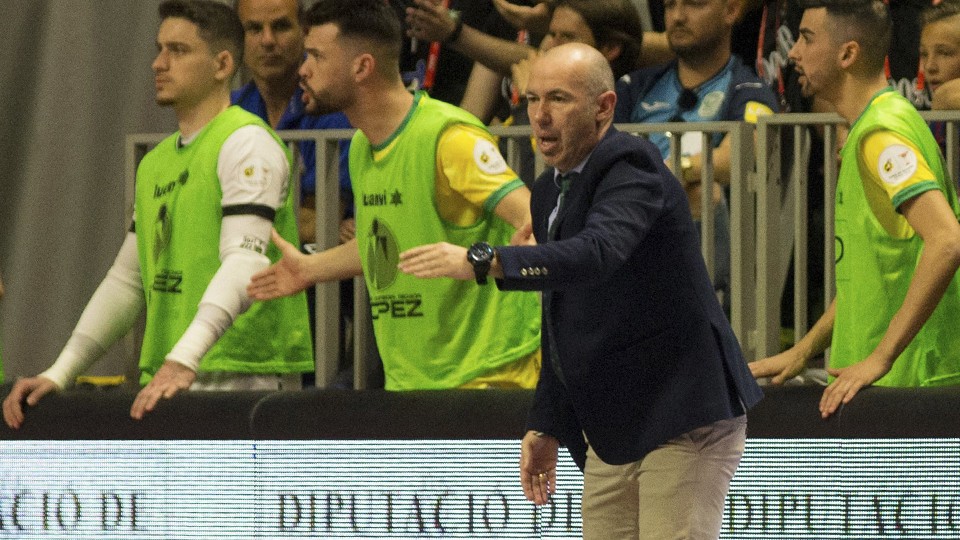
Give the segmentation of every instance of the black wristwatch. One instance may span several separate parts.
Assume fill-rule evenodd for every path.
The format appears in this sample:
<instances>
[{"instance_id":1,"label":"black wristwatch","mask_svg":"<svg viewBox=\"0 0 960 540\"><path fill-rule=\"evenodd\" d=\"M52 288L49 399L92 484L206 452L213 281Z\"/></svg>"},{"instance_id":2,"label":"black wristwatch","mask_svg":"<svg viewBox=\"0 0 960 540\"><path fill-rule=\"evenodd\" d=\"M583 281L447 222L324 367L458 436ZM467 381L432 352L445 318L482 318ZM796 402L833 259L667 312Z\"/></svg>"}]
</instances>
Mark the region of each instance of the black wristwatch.
<instances>
[{"instance_id":1,"label":"black wristwatch","mask_svg":"<svg viewBox=\"0 0 960 540\"><path fill-rule=\"evenodd\" d=\"M473 267L477 283L481 285L486 284L487 280L487 275L490 269L495 253L494 249L488 242L476 242L467 250L467 260Z\"/></svg>"}]
</instances>

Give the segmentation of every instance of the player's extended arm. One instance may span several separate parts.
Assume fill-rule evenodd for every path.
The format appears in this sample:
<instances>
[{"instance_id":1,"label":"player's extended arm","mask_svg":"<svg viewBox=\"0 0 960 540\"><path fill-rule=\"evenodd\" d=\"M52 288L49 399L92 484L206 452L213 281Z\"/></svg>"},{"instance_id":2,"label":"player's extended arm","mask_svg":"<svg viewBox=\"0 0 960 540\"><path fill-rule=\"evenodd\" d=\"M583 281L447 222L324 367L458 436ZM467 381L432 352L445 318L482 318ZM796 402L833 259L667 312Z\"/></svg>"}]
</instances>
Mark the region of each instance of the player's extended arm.
<instances>
[{"instance_id":1,"label":"player's extended arm","mask_svg":"<svg viewBox=\"0 0 960 540\"><path fill-rule=\"evenodd\" d=\"M54 364L38 376L20 379L16 382L3 403L4 420L10 428L18 429L24 420L23 405L33 406L46 394L66 388L110 347L130 330L145 305L135 236L134 232L128 232L118 254L106 276L92 296L84 310L72 334Z\"/></svg>"}]
</instances>

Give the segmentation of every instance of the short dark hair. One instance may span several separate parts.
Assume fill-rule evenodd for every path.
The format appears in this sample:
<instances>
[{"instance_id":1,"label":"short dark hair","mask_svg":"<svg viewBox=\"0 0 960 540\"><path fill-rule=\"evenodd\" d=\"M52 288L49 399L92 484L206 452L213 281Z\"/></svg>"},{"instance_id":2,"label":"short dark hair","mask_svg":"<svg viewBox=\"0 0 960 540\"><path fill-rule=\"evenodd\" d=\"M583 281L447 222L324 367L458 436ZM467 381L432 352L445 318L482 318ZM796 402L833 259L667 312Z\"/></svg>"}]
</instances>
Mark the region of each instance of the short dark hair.
<instances>
[{"instance_id":1,"label":"short dark hair","mask_svg":"<svg viewBox=\"0 0 960 540\"><path fill-rule=\"evenodd\" d=\"M402 25L398 15L388 3L383 0L318 0L304 13L302 24L307 30L313 26L320 26L328 23L337 26L340 35L349 39L360 39L378 45L381 53L388 56L380 60L398 64L403 40Z\"/></svg>"},{"instance_id":2,"label":"short dark hair","mask_svg":"<svg viewBox=\"0 0 960 540\"><path fill-rule=\"evenodd\" d=\"M165 0L159 5L158 12L161 21L171 18L180 18L188 20L197 26L199 35L211 48L215 53L226 49L233 57L235 69L241 65L243 60L244 31L241 23L234 10L227 5L213 0Z\"/></svg>"},{"instance_id":3,"label":"short dark hair","mask_svg":"<svg viewBox=\"0 0 960 540\"><path fill-rule=\"evenodd\" d=\"M882 70L890 47L892 31L892 21L887 5L881 0L803 0L800 5L807 9L824 7L831 20L832 39L838 42L855 41L860 45L864 69L872 72Z\"/></svg>"},{"instance_id":4,"label":"short dark hair","mask_svg":"<svg viewBox=\"0 0 960 540\"><path fill-rule=\"evenodd\" d=\"M921 16L922 27L923 26L960 14L960 0L945 0L935 5L929 6L924 9Z\"/></svg>"},{"instance_id":5,"label":"short dark hair","mask_svg":"<svg viewBox=\"0 0 960 540\"><path fill-rule=\"evenodd\" d=\"M553 8L564 6L578 13L584 20L592 32L598 48L608 45L621 45L621 54L610 63L616 79L636 69L641 50L643 31L639 13L631 0L557 0Z\"/></svg>"}]
</instances>

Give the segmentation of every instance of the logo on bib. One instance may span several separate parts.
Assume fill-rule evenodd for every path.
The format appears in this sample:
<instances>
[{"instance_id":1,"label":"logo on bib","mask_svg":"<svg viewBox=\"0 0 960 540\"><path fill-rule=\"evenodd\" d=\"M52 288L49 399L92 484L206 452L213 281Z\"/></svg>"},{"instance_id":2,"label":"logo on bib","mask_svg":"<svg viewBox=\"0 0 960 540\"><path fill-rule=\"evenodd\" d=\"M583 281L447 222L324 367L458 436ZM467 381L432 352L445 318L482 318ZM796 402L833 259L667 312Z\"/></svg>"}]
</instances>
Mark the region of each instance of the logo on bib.
<instances>
[{"instance_id":1,"label":"logo on bib","mask_svg":"<svg viewBox=\"0 0 960 540\"><path fill-rule=\"evenodd\" d=\"M387 288L395 281L398 272L399 254L398 244L395 236L385 222L375 218L372 222L367 241L367 264L369 268L370 282L374 289L379 290Z\"/></svg>"},{"instance_id":2,"label":"logo on bib","mask_svg":"<svg viewBox=\"0 0 960 540\"><path fill-rule=\"evenodd\" d=\"M881 153L878 162L878 173L881 179L888 185L895 186L912 177L917 170L918 166L918 159L914 150L905 145L895 144L887 147Z\"/></svg>"},{"instance_id":3,"label":"logo on bib","mask_svg":"<svg viewBox=\"0 0 960 540\"><path fill-rule=\"evenodd\" d=\"M484 139L476 141L473 152L474 160L478 168L486 174L494 175L504 173L507 169L507 164L497 148L493 143Z\"/></svg>"}]
</instances>

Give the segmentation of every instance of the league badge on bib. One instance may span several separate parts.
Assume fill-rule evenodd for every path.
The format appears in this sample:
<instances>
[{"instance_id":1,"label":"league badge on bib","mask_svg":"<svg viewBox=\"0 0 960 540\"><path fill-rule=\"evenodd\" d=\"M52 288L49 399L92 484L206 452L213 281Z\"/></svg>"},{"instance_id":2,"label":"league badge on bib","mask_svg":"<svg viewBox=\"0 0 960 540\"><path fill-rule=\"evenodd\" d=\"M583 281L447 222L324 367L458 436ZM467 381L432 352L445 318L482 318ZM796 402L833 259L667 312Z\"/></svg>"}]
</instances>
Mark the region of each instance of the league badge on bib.
<instances>
[{"instance_id":1,"label":"league badge on bib","mask_svg":"<svg viewBox=\"0 0 960 540\"><path fill-rule=\"evenodd\" d=\"M914 150L905 145L895 144L889 146L882 151L878 160L878 172L881 179L888 185L895 186L912 177L917 170L918 166L918 159Z\"/></svg>"}]
</instances>

